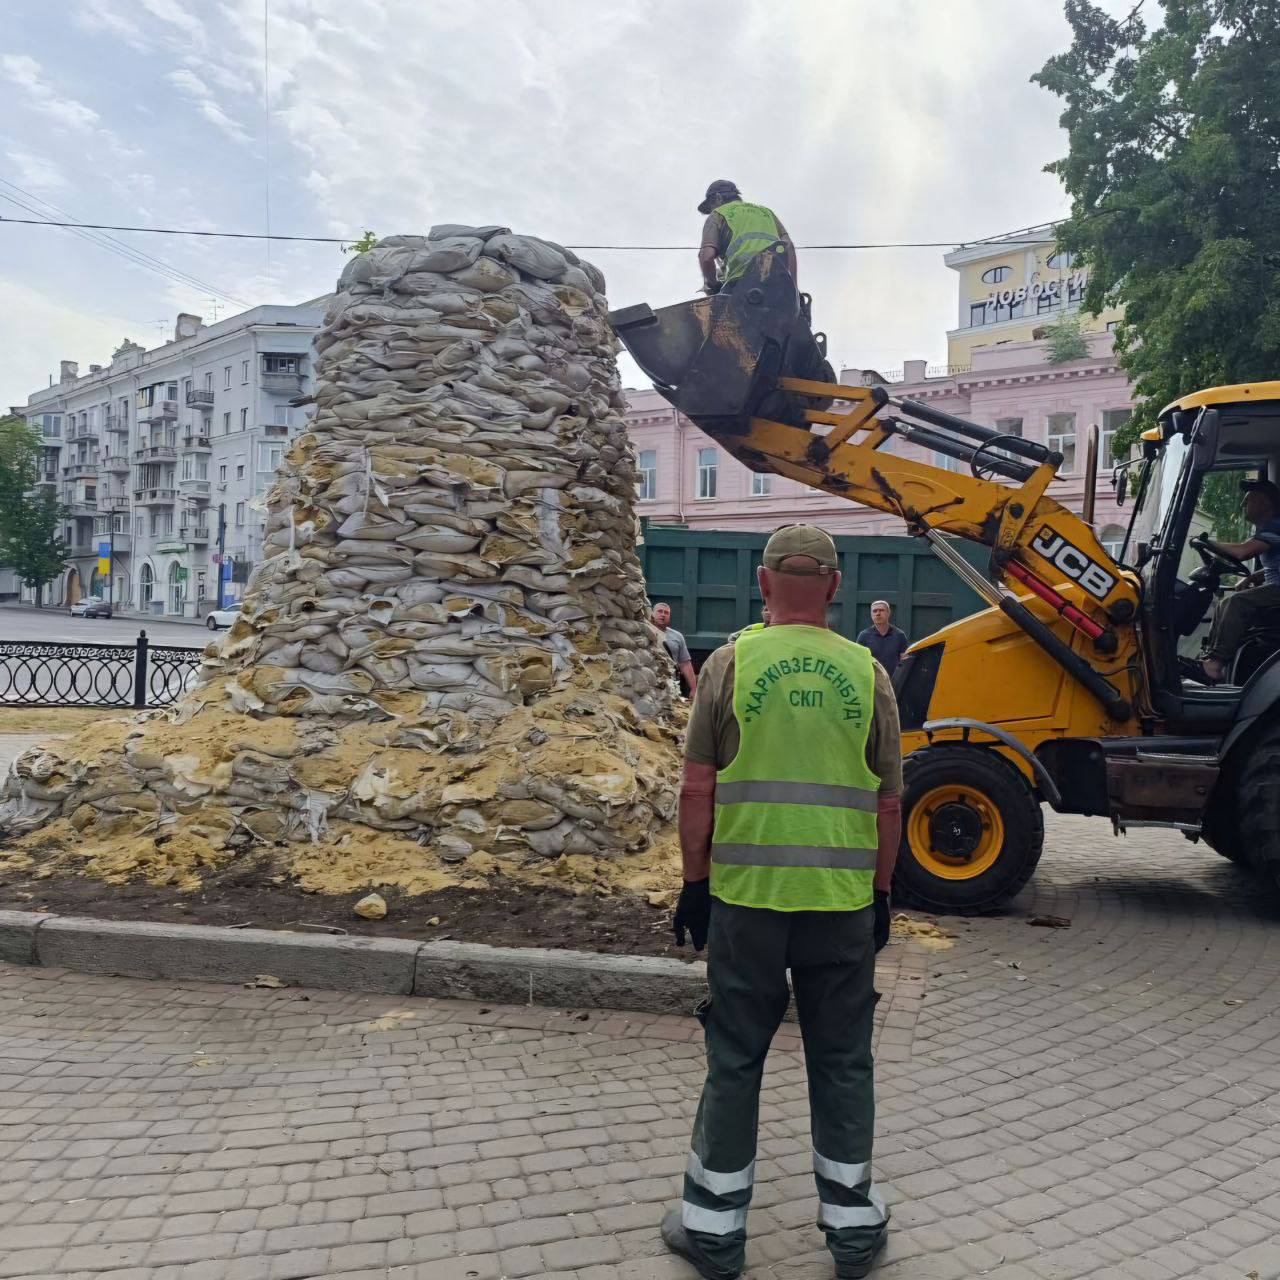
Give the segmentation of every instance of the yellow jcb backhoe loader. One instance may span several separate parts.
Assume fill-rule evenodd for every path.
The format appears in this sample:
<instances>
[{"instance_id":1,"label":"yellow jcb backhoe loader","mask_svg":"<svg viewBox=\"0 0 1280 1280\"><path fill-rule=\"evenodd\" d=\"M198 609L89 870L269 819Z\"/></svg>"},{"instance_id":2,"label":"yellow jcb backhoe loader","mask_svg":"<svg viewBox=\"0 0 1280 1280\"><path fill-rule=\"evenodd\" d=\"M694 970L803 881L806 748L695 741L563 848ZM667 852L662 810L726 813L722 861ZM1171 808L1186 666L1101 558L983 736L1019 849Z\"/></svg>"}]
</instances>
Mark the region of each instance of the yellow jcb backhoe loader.
<instances>
[{"instance_id":1,"label":"yellow jcb backhoe loader","mask_svg":"<svg viewBox=\"0 0 1280 1280\"><path fill-rule=\"evenodd\" d=\"M913 644L896 676L905 758L903 841L895 883L896 900L937 911L974 913L1000 905L1028 883L1043 850L1042 802L1059 812L1109 818L1117 834L1136 827L1170 827L1280 884L1280 616L1248 633L1221 685L1196 679L1192 662L1226 578L1249 571L1211 541L1242 503L1239 481L1280 478L1280 381L1219 387L1187 396L1165 408L1136 461L1117 466L1113 478L1134 512L1120 559L1109 557L1091 527L1098 436L1091 434L1085 514L1074 515L1046 493L1063 458L1040 443L1006 435L876 387L853 387L811 377L825 365L825 339L810 332L807 305L775 255L761 254L731 292L659 309L640 304L612 313L614 330L662 395L752 471L775 473L899 517L992 607ZM893 452L899 439L967 465L966 474ZM989 577L957 553L953 537L990 547Z\"/></svg>"}]
</instances>

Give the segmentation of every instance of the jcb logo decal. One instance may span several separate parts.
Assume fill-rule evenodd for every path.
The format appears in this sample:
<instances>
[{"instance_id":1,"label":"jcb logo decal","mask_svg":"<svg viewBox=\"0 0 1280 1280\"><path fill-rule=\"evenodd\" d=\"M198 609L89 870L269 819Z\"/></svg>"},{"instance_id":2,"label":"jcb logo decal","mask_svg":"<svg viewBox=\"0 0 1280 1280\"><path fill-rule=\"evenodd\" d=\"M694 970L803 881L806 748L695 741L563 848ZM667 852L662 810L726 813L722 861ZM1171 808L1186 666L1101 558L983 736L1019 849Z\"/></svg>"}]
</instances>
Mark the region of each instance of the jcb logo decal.
<instances>
[{"instance_id":1,"label":"jcb logo decal","mask_svg":"<svg viewBox=\"0 0 1280 1280\"><path fill-rule=\"evenodd\" d=\"M1032 543L1033 550L1055 565L1069 578L1077 582L1096 598L1105 599L1117 582L1115 577L1081 550L1046 525L1038 533Z\"/></svg>"}]
</instances>

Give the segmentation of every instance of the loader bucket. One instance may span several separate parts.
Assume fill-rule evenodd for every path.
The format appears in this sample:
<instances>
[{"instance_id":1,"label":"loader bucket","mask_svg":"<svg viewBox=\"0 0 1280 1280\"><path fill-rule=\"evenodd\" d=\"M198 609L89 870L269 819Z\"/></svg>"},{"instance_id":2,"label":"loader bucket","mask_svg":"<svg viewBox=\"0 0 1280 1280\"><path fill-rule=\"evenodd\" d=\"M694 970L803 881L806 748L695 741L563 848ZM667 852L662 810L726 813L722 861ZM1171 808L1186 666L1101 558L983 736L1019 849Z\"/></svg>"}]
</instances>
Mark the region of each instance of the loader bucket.
<instances>
[{"instance_id":1,"label":"loader bucket","mask_svg":"<svg viewBox=\"0 0 1280 1280\"><path fill-rule=\"evenodd\" d=\"M831 382L835 378L825 359L825 337L811 333L807 310L779 254L760 253L731 291L654 310L644 303L611 312L608 318L618 337L661 394L698 425L716 435L745 433L751 417L762 416L803 424L803 403L776 390L777 378L788 376Z\"/></svg>"}]
</instances>

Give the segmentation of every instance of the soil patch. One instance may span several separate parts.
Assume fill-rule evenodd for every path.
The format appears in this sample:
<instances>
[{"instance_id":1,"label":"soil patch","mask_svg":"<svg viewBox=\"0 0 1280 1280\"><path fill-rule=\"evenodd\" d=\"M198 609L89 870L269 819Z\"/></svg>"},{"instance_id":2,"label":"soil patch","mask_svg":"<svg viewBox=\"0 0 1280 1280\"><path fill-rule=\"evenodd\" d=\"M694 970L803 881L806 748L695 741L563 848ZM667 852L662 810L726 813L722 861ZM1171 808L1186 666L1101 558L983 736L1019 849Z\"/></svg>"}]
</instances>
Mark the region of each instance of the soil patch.
<instances>
[{"instance_id":1,"label":"soil patch","mask_svg":"<svg viewBox=\"0 0 1280 1280\"><path fill-rule=\"evenodd\" d=\"M34 876L13 868L0 876L0 908L51 912L99 919L251 927L302 932L338 931L361 936L474 942L497 946L541 947L603 953L695 958L690 947L676 948L670 930L670 908L651 906L646 898L624 893L610 897L539 885L489 883L483 890L453 886L414 896L379 887L390 908L385 919L367 922L354 914L353 906L368 890L339 895L315 895L288 884L219 882L187 893L135 879L108 887L97 880L74 875Z\"/></svg>"},{"instance_id":2,"label":"soil patch","mask_svg":"<svg viewBox=\"0 0 1280 1280\"><path fill-rule=\"evenodd\" d=\"M0 733L36 734L40 733L59 734L75 732L88 726L132 716L136 713L130 708L74 708L27 706L0 706Z\"/></svg>"}]
</instances>

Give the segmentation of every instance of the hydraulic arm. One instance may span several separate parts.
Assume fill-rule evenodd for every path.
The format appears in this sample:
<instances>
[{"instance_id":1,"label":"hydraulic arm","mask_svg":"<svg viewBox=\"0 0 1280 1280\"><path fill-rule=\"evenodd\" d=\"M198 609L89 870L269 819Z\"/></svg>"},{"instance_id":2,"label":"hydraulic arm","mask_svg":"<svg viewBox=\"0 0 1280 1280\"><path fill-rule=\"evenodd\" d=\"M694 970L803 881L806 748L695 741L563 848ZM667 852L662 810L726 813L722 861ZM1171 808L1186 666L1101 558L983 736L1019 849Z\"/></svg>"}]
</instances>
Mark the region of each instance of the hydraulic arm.
<instances>
[{"instance_id":1,"label":"hydraulic arm","mask_svg":"<svg viewBox=\"0 0 1280 1280\"><path fill-rule=\"evenodd\" d=\"M919 401L895 398L883 387L855 387L793 374L826 368L823 337L810 333L805 302L772 255L761 255L733 292L654 311L642 303L611 315L619 337L662 394L719 445L753 471L777 473L859 504L897 515L988 603L997 608L1096 699L1111 720L1128 721L1134 713L1137 585L1105 552L1089 525L1046 494L1063 458L1044 446L949 414ZM965 538L991 547L990 580L969 566L943 535ZM967 466L962 472L898 454L891 446L896 438ZM1019 596L1035 596L1053 611L1047 622Z\"/></svg>"}]
</instances>

